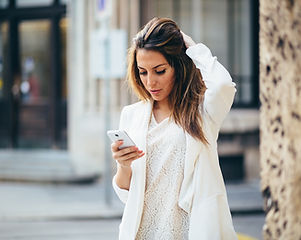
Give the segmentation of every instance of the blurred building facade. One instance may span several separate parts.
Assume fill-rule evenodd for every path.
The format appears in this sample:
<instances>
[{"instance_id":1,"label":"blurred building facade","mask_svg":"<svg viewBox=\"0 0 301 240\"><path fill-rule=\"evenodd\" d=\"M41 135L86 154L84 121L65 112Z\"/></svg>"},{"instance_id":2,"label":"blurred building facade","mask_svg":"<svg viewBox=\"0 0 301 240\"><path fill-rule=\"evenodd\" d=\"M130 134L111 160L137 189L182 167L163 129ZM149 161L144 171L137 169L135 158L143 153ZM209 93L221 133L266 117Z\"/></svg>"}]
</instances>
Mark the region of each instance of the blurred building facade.
<instances>
[{"instance_id":1,"label":"blurred building facade","mask_svg":"<svg viewBox=\"0 0 301 240\"><path fill-rule=\"evenodd\" d=\"M78 173L103 173L105 168L104 153L105 147L104 143L108 110L106 94L110 91L110 128L117 128L121 107L137 100L128 90L124 80L125 74L110 76L110 88L107 87L105 77L94 70L103 63L107 63L109 58L114 58L113 50L120 45L111 39L111 46L105 45L106 54L97 49L100 39L94 36L106 36L108 28L111 32L118 30L116 34L126 36L119 44L129 46L134 35L147 21L156 16L169 17L175 20L183 31L189 35L197 42L201 41L207 45L229 71L237 85L237 93L234 106L222 127L219 142L219 152L224 173L227 179L237 180L259 178L259 118L258 108L259 104L258 91L259 78L258 61L258 0L118 0L112 1L90 0L86 1L78 0L61 1L55 0L45 0L52 11L53 17L40 17L36 27L43 30L40 34L28 32L28 43L22 41L26 34L17 43L12 40L8 28L10 17L5 18L1 17L0 58L0 79L0 96L1 126L11 126L1 128L1 138L8 142L1 143L1 147L22 147L21 140L22 116L28 116L32 119L38 119L34 113L22 114L18 112L14 115L14 107L3 107L5 96L11 95L11 90L16 83L25 89L21 96L28 102L34 103L37 95L48 96L50 109L46 110L49 121L43 123L48 133L48 141L44 147L67 148L71 155L72 162ZM19 71L14 70L15 76L6 77L5 63L15 64L8 59L7 44L23 46L12 51L18 51L19 56L24 56L16 60ZM28 57L19 53L23 49L30 51L29 42L37 49L39 44L44 44L38 52L48 52L49 63L43 70L39 65L43 58ZM23 29L36 22L32 19L26 23L25 19L12 24L21 37ZM1 1L1 10L20 5L21 0ZM39 82L43 75L45 82L51 82L50 86L36 87L34 82ZM17 117L16 126L9 122L16 118L1 118L6 115ZM34 6L42 12L43 7ZM25 10L21 9L19 14L25 14ZM39 103L48 102L40 98ZM23 2L44 2L31 0ZM26 89L33 89L27 94ZM38 146L33 141L32 146ZM44 89L51 92L46 94ZM120 58L126 61L121 54ZM38 123L32 125L37 127ZM9 101L13 104L14 100Z\"/></svg>"}]
</instances>

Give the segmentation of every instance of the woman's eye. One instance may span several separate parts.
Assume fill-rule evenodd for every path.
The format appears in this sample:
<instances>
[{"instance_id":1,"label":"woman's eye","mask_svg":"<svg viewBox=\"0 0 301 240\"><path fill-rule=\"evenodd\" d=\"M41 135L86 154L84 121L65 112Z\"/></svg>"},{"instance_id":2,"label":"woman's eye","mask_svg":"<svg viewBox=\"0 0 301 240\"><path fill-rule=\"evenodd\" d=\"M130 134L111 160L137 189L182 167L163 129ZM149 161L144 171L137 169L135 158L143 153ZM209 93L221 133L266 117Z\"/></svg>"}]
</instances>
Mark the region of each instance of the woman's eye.
<instances>
[{"instance_id":1,"label":"woman's eye","mask_svg":"<svg viewBox=\"0 0 301 240\"><path fill-rule=\"evenodd\" d=\"M161 71L156 71L156 73L160 75L161 74L163 74L167 71L165 69Z\"/></svg>"},{"instance_id":2,"label":"woman's eye","mask_svg":"<svg viewBox=\"0 0 301 240\"><path fill-rule=\"evenodd\" d=\"M146 72L139 72L140 75L146 75Z\"/></svg>"}]
</instances>

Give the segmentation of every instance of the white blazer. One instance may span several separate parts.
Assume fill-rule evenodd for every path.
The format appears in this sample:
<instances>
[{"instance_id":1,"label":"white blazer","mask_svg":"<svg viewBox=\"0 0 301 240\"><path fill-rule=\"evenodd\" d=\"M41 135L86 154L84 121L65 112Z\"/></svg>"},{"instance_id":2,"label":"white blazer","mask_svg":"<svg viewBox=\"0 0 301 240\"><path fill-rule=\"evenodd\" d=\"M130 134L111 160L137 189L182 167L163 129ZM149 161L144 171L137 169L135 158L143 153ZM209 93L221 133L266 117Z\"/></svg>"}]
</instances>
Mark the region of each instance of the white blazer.
<instances>
[{"instance_id":1,"label":"white blazer","mask_svg":"<svg viewBox=\"0 0 301 240\"><path fill-rule=\"evenodd\" d=\"M203 121L203 130L210 146L206 146L201 142L186 133L186 149L184 169L184 176L181 187L178 202L179 206L188 213L190 218L189 235L189 240L230 240L237 239L233 226L223 179L219 165L217 149L217 140L220 127L233 102L234 96L236 91L235 86L228 71L218 62L216 57L213 57L210 50L205 45L200 43L187 49L186 53L195 63L196 67L200 69L207 88L204 99L202 115ZM119 188L116 184L114 175L113 182L113 187L119 198L125 205L122 221L120 225L119 240L134 240L139 227L143 209L145 187L146 169L146 139L149 121L152 110L152 101L142 101L123 108L120 119L120 129L126 130L139 148L145 152L145 156L132 162L132 176L129 191Z\"/></svg>"}]
</instances>

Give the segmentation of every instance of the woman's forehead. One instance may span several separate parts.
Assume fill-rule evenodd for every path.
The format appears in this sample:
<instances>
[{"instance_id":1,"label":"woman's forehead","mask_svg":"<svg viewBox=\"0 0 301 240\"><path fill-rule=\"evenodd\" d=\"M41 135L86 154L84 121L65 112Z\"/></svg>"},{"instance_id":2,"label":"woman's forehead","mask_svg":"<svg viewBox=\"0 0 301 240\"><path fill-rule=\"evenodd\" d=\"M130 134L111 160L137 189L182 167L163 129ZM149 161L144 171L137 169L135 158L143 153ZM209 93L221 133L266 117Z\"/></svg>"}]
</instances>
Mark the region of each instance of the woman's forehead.
<instances>
[{"instance_id":1,"label":"woman's forehead","mask_svg":"<svg viewBox=\"0 0 301 240\"><path fill-rule=\"evenodd\" d=\"M156 66L163 64L168 64L168 63L164 56L160 52L152 50L140 49L137 50L136 58L138 67L147 68L153 68Z\"/></svg>"}]
</instances>

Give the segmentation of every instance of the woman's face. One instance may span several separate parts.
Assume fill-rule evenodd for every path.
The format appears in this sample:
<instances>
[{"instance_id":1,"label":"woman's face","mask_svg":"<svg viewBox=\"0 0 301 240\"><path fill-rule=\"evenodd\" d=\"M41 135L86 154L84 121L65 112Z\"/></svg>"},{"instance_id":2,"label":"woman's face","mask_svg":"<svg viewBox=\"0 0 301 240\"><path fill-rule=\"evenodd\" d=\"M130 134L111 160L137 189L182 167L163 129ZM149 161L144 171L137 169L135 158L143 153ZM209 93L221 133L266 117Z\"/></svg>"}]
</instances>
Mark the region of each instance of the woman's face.
<instances>
[{"instance_id":1,"label":"woman's face","mask_svg":"<svg viewBox=\"0 0 301 240\"><path fill-rule=\"evenodd\" d=\"M138 49L136 55L137 65L139 70L140 78L143 84L146 89L151 95L153 99L159 103L161 102L168 103L168 97L172 90L174 85L175 79L175 73L174 69L170 66L165 58L160 52L149 50L142 49Z\"/></svg>"}]
</instances>

